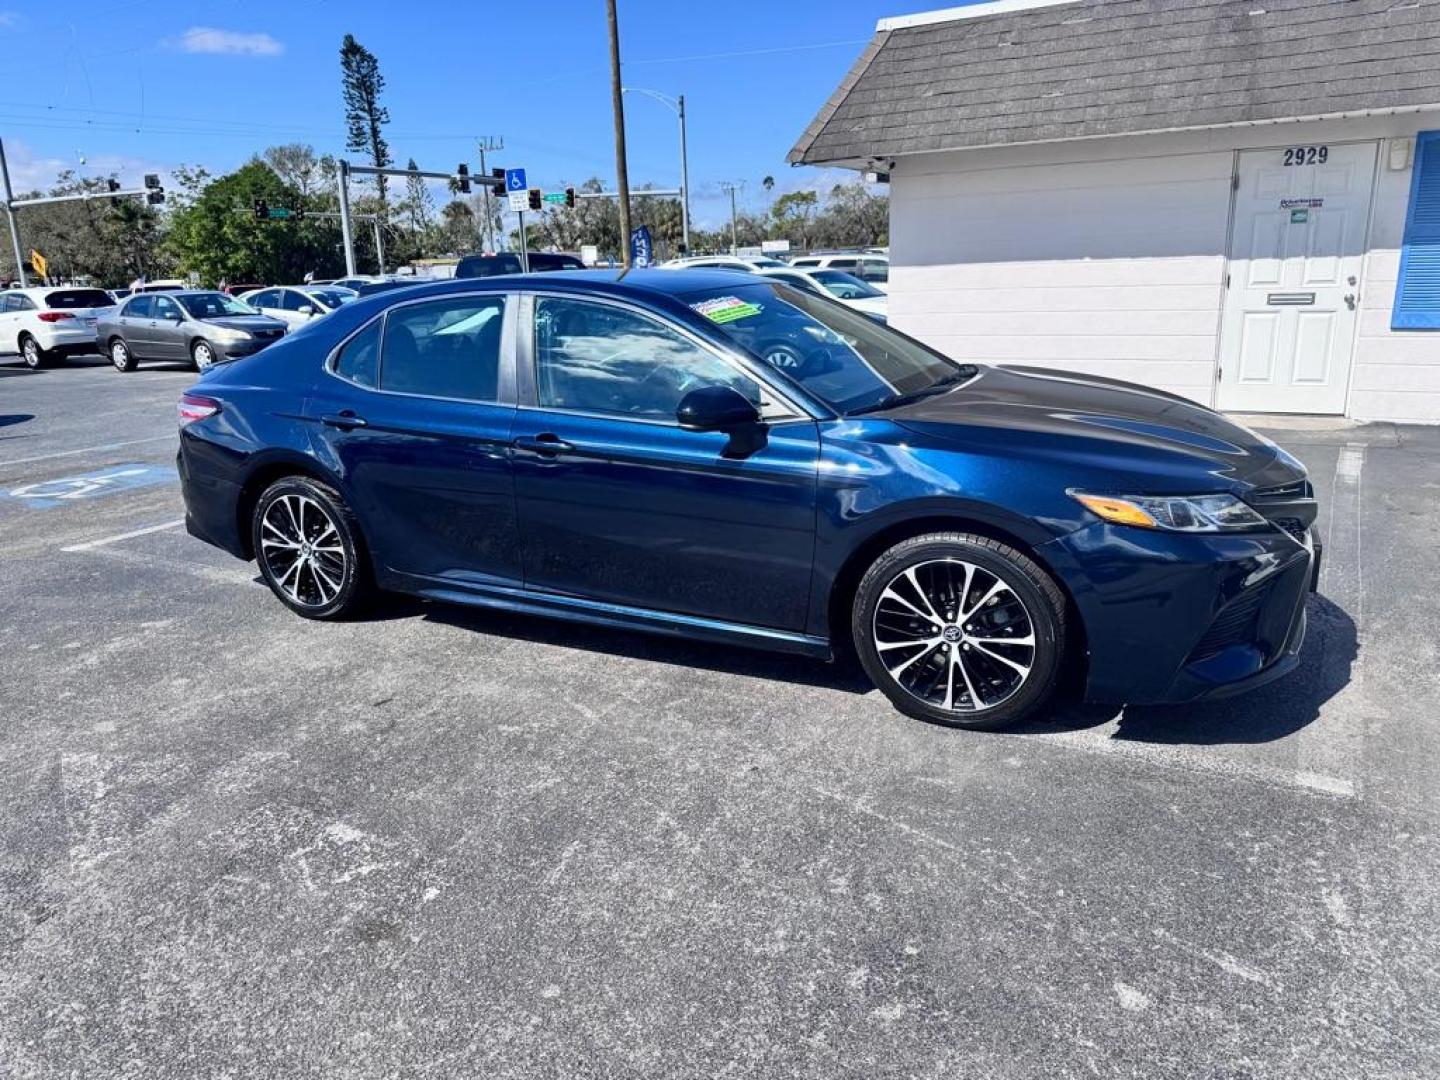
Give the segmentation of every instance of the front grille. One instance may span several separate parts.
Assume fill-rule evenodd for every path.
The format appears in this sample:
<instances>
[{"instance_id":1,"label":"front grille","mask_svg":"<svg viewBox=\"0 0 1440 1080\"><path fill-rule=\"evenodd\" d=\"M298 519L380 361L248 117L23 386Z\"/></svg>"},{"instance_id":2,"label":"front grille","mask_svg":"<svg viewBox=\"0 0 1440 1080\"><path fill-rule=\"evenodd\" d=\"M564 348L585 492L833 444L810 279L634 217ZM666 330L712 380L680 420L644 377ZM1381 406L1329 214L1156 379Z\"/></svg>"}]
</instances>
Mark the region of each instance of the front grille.
<instances>
[{"instance_id":1,"label":"front grille","mask_svg":"<svg viewBox=\"0 0 1440 1080\"><path fill-rule=\"evenodd\" d=\"M1256 633L1256 624L1260 611L1269 595L1271 586L1267 583L1244 592L1224 606L1214 619L1204 635L1190 653L1189 662L1197 661L1214 655L1232 646L1253 641Z\"/></svg>"},{"instance_id":2,"label":"front grille","mask_svg":"<svg viewBox=\"0 0 1440 1080\"><path fill-rule=\"evenodd\" d=\"M1251 492L1250 498L1256 500L1299 499L1313 497L1313 488L1308 480L1302 479L1281 485L1256 489Z\"/></svg>"}]
</instances>

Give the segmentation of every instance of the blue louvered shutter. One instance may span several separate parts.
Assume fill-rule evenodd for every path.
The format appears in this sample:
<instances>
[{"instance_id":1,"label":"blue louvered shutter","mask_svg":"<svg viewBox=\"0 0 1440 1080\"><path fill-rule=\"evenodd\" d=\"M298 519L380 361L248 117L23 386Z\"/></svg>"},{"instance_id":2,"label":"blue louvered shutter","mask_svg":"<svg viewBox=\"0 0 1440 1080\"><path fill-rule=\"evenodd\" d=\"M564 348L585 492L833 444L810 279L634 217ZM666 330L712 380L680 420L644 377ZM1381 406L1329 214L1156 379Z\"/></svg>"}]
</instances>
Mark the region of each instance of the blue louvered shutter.
<instances>
[{"instance_id":1,"label":"blue louvered shutter","mask_svg":"<svg viewBox=\"0 0 1440 1080\"><path fill-rule=\"evenodd\" d=\"M1400 267L1392 318L1392 329L1440 329L1440 131L1426 131L1417 136L1410 200L1402 247Z\"/></svg>"}]
</instances>

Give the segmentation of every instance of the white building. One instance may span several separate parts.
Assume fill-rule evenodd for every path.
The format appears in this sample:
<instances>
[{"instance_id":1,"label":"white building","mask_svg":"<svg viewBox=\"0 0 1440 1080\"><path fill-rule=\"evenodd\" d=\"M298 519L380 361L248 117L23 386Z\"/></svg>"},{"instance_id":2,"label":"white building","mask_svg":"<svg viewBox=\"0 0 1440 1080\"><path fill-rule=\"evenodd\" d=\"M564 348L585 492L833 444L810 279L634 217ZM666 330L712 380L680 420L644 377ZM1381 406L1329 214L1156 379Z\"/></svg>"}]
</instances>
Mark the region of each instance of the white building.
<instances>
[{"instance_id":1,"label":"white building","mask_svg":"<svg viewBox=\"0 0 1440 1080\"><path fill-rule=\"evenodd\" d=\"M1231 411L1346 415L1367 419L1440 422L1440 0L1078 0L1003 1L880 21L876 36L789 156L793 163L843 165L889 173L891 200L890 322L960 359L1066 368L1146 383Z\"/></svg>"}]
</instances>

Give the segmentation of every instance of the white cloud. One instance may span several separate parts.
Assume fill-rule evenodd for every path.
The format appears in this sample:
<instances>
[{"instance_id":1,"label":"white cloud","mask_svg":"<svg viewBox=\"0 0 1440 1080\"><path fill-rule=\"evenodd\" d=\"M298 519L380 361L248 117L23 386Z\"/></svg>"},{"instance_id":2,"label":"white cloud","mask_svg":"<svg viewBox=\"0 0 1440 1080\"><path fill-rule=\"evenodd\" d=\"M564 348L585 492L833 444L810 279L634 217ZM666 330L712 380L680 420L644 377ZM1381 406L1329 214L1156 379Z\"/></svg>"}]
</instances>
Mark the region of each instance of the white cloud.
<instances>
[{"instance_id":1,"label":"white cloud","mask_svg":"<svg viewBox=\"0 0 1440 1080\"><path fill-rule=\"evenodd\" d=\"M181 51L189 53L267 57L279 55L284 51L283 43L264 32L248 33L204 27L192 27L184 32L174 44Z\"/></svg>"},{"instance_id":2,"label":"white cloud","mask_svg":"<svg viewBox=\"0 0 1440 1080\"><path fill-rule=\"evenodd\" d=\"M0 28L13 28L19 25L21 18L18 12L12 10L0 9Z\"/></svg>"}]
</instances>

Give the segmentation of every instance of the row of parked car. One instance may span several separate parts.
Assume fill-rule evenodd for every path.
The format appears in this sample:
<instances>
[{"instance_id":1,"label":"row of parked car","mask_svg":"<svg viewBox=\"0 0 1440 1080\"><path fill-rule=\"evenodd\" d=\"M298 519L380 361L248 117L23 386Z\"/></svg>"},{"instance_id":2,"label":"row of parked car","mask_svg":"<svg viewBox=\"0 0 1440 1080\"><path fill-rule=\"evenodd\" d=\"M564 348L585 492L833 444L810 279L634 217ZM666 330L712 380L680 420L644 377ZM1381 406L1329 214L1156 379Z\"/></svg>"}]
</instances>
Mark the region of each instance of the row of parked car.
<instances>
[{"instance_id":1,"label":"row of parked car","mask_svg":"<svg viewBox=\"0 0 1440 1080\"><path fill-rule=\"evenodd\" d=\"M260 288L235 296L223 291L177 288L134 292L118 299L104 289L82 287L47 287L15 288L0 293L0 352L16 352L29 368L40 368L69 356L99 353L109 358L116 370L130 372L143 360L188 361L199 371L221 360L248 355L283 337L288 331L331 312L359 295L356 290L337 285Z\"/></svg>"},{"instance_id":2,"label":"row of parked car","mask_svg":"<svg viewBox=\"0 0 1440 1080\"><path fill-rule=\"evenodd\" d=\"M190 289L178 281L155 281L117 292L85 287L13 288L0 293L0 353L17 352L27 366L38 369L67 356L100 352L121 372L133 371L140 361L189 361L198 372L222 360L250 355L305 323L322 317L364 294L415 284L414 278L358 276L294 286L229 285L219 290ZM703 256L672 260L662 265L666 269L698 267L733 270L777 279L802 291L828 297L883 323L887 317L888 257L877 253L818 253L794 257L789 263L771 257ZM476 279L521 271L519 255L501 252L465 256L456 267L456 277ZM584 269L584 264L572 254L531 252L528 259L531 272Z\"/></svg>"}]
</instances>

